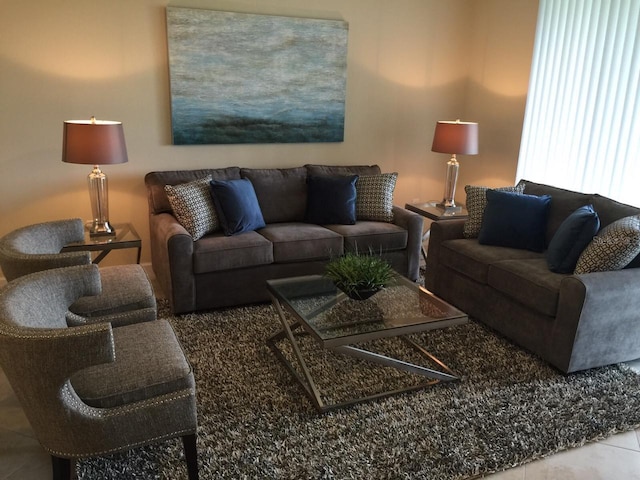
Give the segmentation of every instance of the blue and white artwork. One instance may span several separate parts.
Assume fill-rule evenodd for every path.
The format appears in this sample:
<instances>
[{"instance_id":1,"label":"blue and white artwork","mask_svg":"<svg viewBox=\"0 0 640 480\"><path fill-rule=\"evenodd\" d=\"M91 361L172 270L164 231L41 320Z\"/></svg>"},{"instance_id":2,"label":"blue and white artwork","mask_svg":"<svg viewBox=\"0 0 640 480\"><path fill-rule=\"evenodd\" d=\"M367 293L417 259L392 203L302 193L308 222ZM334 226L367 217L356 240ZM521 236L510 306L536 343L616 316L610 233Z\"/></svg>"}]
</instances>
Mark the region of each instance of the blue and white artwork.
<instances>
[{"instance_id":1,"label":"blue and white artwork","mask_svg":"<svg viewBox=\"0 0 640 480\"><path fill-rule=\"evenodd\" d=\"M348 24L343 21L285 17L172 7L167 7L167 22L170 76L173 144L295 143L312 142L342 142L344 135Z\"/></svg>"}]
</instances>

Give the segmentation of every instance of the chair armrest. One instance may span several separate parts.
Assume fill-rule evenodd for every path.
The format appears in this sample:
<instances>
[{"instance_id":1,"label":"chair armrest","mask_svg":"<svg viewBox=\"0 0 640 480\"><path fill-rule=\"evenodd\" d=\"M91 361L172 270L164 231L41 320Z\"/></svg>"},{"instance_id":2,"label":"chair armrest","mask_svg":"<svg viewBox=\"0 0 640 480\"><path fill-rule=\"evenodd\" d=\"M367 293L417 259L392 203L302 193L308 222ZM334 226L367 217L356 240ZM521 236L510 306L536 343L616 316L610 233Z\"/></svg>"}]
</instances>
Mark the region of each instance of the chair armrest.
<instances>
[{"instance_id":1,"label":"chair armrest","mask_svg":"<svg viewBox=\"0 0 640 480\"><path fill-rule=\"evenodd\" d=\"M195 309L195 282L192 259L194 242L191 236L171 213L162 213L149 216L152 264L155 275L165 294L169 300L175 313L187 312Z\"/></svg>"},{"instance_id":2,"label":"chair armrest","mask_svg":"<svg viewBox=\"0 0 640 480\"><path fill-rule=\"evenodd\" d=\"M640 358L640 330L638 326L640 319L640 268L631 268L617 271L593 273L569 276L561 282L558 312L550 351L572 351L570 361L563 370L569 372L600 365Z\"/></svg>"},{"instance_id":3,"label":"chair armrest","mask_svg":"<svg viewBox=\"0 0 640 480\"><path fill-rule=\"evenodd\" d=\"M403 228L408 231L407 246L407 277L414 282L418 279L419 273L420 258L422 245L423 217L415 213L398 206L393 206L393 212L394 218L393 223Z\"/></svg>"}]
</instances>

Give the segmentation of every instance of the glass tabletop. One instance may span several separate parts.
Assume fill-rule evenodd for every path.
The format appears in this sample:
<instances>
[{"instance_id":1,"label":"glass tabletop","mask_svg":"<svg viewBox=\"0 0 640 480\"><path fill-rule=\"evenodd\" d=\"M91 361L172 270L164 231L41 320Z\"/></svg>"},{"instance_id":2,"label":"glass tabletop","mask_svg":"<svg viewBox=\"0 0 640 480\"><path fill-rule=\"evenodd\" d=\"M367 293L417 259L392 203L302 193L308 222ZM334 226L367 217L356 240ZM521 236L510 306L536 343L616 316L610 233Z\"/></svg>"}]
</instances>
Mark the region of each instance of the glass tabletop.
<instances>
[{"instance_id":1,"label":"glass tabletop","mask_svg":"<svg viewBox=\"0 0 640 480\"><path fill-rule=\"evenodd\" d=\"M397 274L391 284L366 300L352 300L337 288L331 280L319 275L288 278L268 281L268 287L272 294L299 319L305 329L326 345L338 345L378 338L401 335L468 322L467 315L420 286Z\"/></svg>"}]
</instances>

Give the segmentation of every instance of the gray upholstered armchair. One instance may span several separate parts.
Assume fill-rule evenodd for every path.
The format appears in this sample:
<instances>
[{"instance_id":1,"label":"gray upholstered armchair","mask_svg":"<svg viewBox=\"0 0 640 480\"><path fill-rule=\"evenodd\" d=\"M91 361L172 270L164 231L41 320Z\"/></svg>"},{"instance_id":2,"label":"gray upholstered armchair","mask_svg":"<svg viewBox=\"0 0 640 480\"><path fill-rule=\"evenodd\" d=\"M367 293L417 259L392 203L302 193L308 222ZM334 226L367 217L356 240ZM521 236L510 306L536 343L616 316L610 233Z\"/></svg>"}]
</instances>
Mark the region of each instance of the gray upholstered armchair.
<instances>
[{"instance_id":1,"label":"gray upholstered armchair","mask_svg":"<svg viewBox=\"0 0 640 480\"><path fill-rule=\"evenodd\" d=\"M40 443L52 455L54 479L71 478L73 459L109 454L156 441L182 436L190 480L197 479L196 429L197 425L195 390L193 374L170 324L166 320L138 323L114 328L107 322L68 327L65 318L68 306L81 296L97 294L101 288L97 265L88 265L48 270L18 278L0 290L0 364L11 384Z\"/></svg>"},{"instance_id":2,"label":"gray upholstered armchair","mask_svg":"<svg viewBox=\"0 0 640 480\"><path fill-rule=\"evenodd\" d=\"M91 260L90 252L60 252L67 243L82 241L84 237L84 225L80 218L47 222L26 226L11 232L0 239L0 266L7 280L10 281L27 274L53 268L90 264ZM75 325L103 321L111 322L115 326L145 321L154 320L157 314L156 302L151 285L146 274L139 264L107 267L100 269L102 288L101 293L96 296L81 298L70 307L68 322Z\"/></svg>"}]
</instances>

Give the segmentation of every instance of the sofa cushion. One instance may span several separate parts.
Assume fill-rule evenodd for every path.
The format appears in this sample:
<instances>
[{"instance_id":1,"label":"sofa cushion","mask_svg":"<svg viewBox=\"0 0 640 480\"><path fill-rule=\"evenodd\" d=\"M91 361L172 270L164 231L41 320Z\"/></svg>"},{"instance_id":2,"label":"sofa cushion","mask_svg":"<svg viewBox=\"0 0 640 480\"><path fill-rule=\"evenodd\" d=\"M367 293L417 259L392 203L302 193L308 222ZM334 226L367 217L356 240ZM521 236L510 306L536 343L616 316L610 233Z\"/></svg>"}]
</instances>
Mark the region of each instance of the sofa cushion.
<instances>
[{"instance_id":1,"label":"sofa cushion","mask_svg":"<svg viewBox=\"0 0 640 480\"><path fill-rule=\"evenodd\" d=\"M463 233L465 238L477 238L479 235L485 210L487 203L486 192L490 187L465 185L466 199L466 208L468 212L468 219L464 222ZM520 186L510 186L497 188L493 190L519 193L523 193L524 185Z\"/></svg>"},{"instance_id":2,"label":"sofa cushion","mask_svg":"<svg viewBox=\"0 0 640 480\"><path fill-rule=\"evenodd\" d=\"M323 165L307 164L305 166L308 175L321 176L348 175L373 175L382 173L378 165Z\"/></svg>"},{"instance_id":3,"label":"sofa cushion","mask_svg":"<svg viewBox=\"0 0 640 480\"><path fill-rule=\"evenodd\" d=\"M341 235L344 239L344 247L345 251L355 251L363 253L373 252L375 254L397 250L402 250L406 248L408 239L408 232L404 229L394 224L384 222L368 221L359 221L352 225L326 225L327 228Z\"/></svg>"},{"instance_id":4,"label":"sofa cushion","mask_svg":"<svg viewBox=\"0 0 640 480\"><path fill-rule=\"evenodd\" d=\"M542 254L527 250L496 246L480 245L477 239L455 239L442 242L440 249L439 263L460 273L480 283L487 284L488 272L489 266L499 261L507 259L521 260L524 259L535 259L544 258Z\"/></svg>"},{"instance_id":5,"label":"sofa cushion","mask_svg":"<svg viewBox=\"0 0 640 480\"><path fill-rule=\"evenodd\" d=\"M317 224L354 224L356 220L356 190L355 185L358 175L340 176L322 176L308 175L307 180L307 205L305 217L305 222Z\"/></svg>"},{"instance_id":6,"label":"sofa cushion","mask_svg":"<svg viewBox=\"0 0 640 480\"><path fill-rule=\"evenodd\" d=\"M147 190L149 209L150 214L156 214L168 212L171 213L172 209L165 191L165 185L174 185L181 184L200 179L210 175L213 180L219 180L240 179L240 168L236 167L225 167L227 168L213 169L181 170L148 172L144 179Z\"/></svg>"},{"instance_id":7,"label":"sofa cushion","mask_svg":"<svg viewBox=\"0 0 640 480\"><path fill-rule=\"evenodd\" d=\"M269 264L274 262L272 243L257 232L250 231L232 236L227 236L219 232L204 237L194 243L193 260L193 269L196 274Z\"/></svg>"},{"instance_id":8,"label":"sofa cushion","mask_svg":"<svg viewBox=\"0 0 640 480\"><path fill-rule=\"evenodd\" d=\"M579 208L563 221L550 242L547 252L547 263L551 272L562 273L572 273L582 252L599 230L600 222L599 217L590 204Z\"/></svg>"},{"instance_id":9,"label":"sofa cushion","mask_svg":"<svg viewBox=\"0 0 640 480\"><path fill-rule=\"evenodd\" d=\"M284 263L309 260L326 259L343 254L343 240L340 235L322 226L302 223L280 223L271 224L260 230L260 234L273 244L273 258L275 263Z\"/></svg>"},{"instance_id":10,"label":"sofa cushion","mask_svg":"<svg viewBox=\"0 0 640 480\"><path fill-rule=\"evenodd\" d=\"M593 204L595 211L599 213L595 204L593 203L594 195L577 192L525 180L521 180L517 185L524 187L524 193L526 194L539 196L544 195L551 195L551 202L547 224L545 237L547 246L550 243L555 233L566 218L578 208L586 205Z\"/></svg>"},{"instance_id":11,"label":"sofa cushion","mask_svg":"<svg viewBox=\"0 0 640 480\"><path fill-rule=\"evenodd\" d=\"M487 280L489 285L505 295L536 311L549 316L555 316L558 304L560 283L567 275L553 273L548 268L545 258L541 256L540 258L534 259L505 260L494 263L489 267Z\"/></svg>"},{"instance_id":12,"label":"sofa cushion","mask_svg":"<svg viewBox=\"0 0 640 480\"><path fill-rule=\"evenodd\" d=\"M195 388L190 366L170 325L166 320L157 320L152 322L147 322L119 327L112 330L114 343L115 362L91 366L80 371L71 376L71 384L82 401L91 406L98 408L111 408L130 404L143 400L181 390Z\"/></svg>"},{"instance_id":13,"label":"sofa cushion","mask_svg":"<svg viewBox=\"0 0 640 480\"><path fill-rule=\"evenodd\" d=\"M479 243L487 245L494 245L525 249L540 252L545 249L545 236L549 209L551 197L548 195L538 196L506 192L489 189L486 193L487 203L480 232L478 237Z\"/></svg>"},{"instance_id":14,"label":"sofa cushion","mask_svg":"<svg viewBox=\"0 0 640 480\"><path fill-rule=\"evenodd\" d=\"M360 175L356 183L356 216L357 220L368 220L388 222L393 222L393 196L398 174L394 173L385 173L377 175Z\"/></svg>"},{"instance_id":15,"label":"sofa cushion","mask_svg":"<svg viewBox=\"0 0 640 480\"><path fill-rule=\"evenodd\" d=\"M250 180L253 185L265 223L268 224L282 222L300 222L304 220L307 198L307 188L306 184L307 170L303 166L298 168L276 169L255 169L241 168L241 176Z\"/></svg>"},{"instance_id":16,"label":"sofa cushion","mask_svg":"<svg viewBox=\"0 0 640 480\"><path fill-rule=\"evenodd\" d=\"M174 215L178 221L187 231L192 237L194 241L199 239L204 235L215 231L220 228L220 224L213 201L210 189L209 183L212 179L210 175L201 179L178 185L165 185L165 190Z\"/></svg>"},{"instance_id":17,"label":"sofa cushion","mask_svg":"<svg viewBox=\"0 0 640 480\"><path fill-rule=\"evenodd\" d=\"M210 183L213 199L222 229L227 236L233 235L262 228L265 224L257 198L252 183L247 179L237 179L224 181L212 180Z\"/></svg>"},{"instance_id":18,"label":"sofa cushion","mask_svg":"<svg viewBox=\"0 0 640 480\"><path fill-rule=\"evenodd\" d=\"M583 274L593 272L618 270L627 266L640 252L640 214L620 219L603 228L589 244L581 254L576 266L575 274Z\"/></svg>"}]
</instances>

